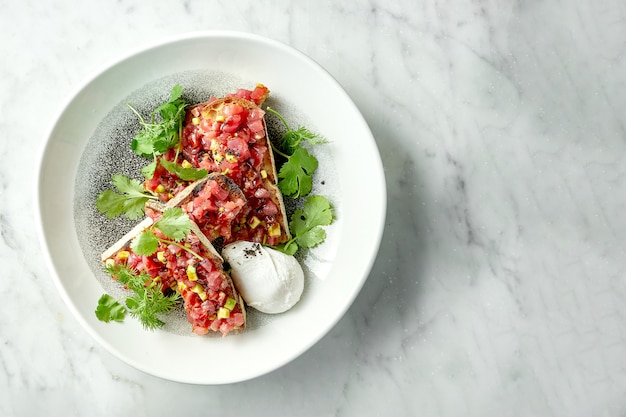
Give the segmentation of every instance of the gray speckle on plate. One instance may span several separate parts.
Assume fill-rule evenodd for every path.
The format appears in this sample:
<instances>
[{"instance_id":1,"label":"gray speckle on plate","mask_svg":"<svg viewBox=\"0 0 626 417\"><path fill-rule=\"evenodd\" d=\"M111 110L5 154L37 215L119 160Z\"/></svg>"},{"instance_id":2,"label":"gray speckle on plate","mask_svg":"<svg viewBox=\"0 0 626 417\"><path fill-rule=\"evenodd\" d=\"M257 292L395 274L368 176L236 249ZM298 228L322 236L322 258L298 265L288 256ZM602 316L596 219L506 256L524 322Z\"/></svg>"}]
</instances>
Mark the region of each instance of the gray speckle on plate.
<instances>
[{"instance_id":1,"label":"gray speckle on plate","mask_svg":"<svg viewBox=\"0 0 626 417\"><path fill-rule=\"evenodd\" d=\"M130 147L132 139L140 128L137 117L126 105L131 104L146 120L152 110L168 99L172 87L179 83L183 88L183 96L190 105L206 101L212 96L218 97L235 91L239 88L252 88L259 80L243 80L226 73L197 70L178 73L150 82L121 100L100 123L89 140L80 161L75 186L74 214L77 236L88 264L105 291L118 299L127 294L120 284L103 272L100 260L100 254L119 239L141 220L129 220L123 217L108 219L96 209L95 204L99 193L112 188L111 176L118 173L143 181L139 170L150 162L134 153ZM338 214L336 191L338 186L328 145L318 145L312 151L320 162L314 181L313 193L326 196ZM322 133L313 122L297 112L297 107L282 97L271 94L266 104L282 113L293 128L303 124L313 131ZM166 325L162 330L182 335L193 335L182 308L163 316ZM247 331L266 325L279 316L264 314L247 307L248 316ZM270 139L275 140L283 134L284 128L276 118L266 116ZM315 282L315 273L305 266L306 253L298 253L305 272L305 297ZM289 212L293 212L302 201L286 199L286 205Z\"/></svg>"}]
</instances>

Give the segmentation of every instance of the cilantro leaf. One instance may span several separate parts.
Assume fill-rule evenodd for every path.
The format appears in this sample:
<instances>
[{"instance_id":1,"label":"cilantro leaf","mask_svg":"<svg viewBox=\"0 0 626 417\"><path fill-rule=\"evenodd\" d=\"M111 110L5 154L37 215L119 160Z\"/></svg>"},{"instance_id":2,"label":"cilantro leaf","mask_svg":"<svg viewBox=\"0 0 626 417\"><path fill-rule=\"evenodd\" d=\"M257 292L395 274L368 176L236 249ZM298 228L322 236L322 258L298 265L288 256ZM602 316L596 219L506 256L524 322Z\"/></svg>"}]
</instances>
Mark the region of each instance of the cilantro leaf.
<instances>
[{"instance_id":1,"label":"cilantro leaf","mask_svg":"<svg viewBox=\"0 0 626 417\"><path fill-rule=\"evenodd\" d=\"M326 238L326 231L319 227L315 227L308 230L298 237L297 242L300 247L310 248L315 246L321 242Z\"/></svg>"},{"instance_id":2,"label":"cilantro leaf","mask_svg":"<svg viewBox=\"0 0 626 417\"><path fill-rule=\"evenodd\" d=\"M96 208L110 219L117 217L123 214L129 219L135 220L141 217L144 213L144 208L146 200L157 198L144 191L142 184L138 181L127 177L121 174L116 174L112 176L112 183L118 192L107 190L98 195L96 203Z\"/></svg>"},{"instance_id":3,"label":"cilantro leaf","mask_svg":"<svg viewBox=\"0 0 626 417\"><path fill-rule=\"evenodd\" d=\"M99 298L97 307L95 311L96 316L99 320L107 323L111 321L122 322L125 317L126 311L123 305L119 303L116 299L111 296L107 294L104 294Z\"/></svg>"},{"instance_id":4,"label":"cilantro leaf","mask_svg":"<svg viewBox=\"0 0 626 417\"><path fill-rule=\"evenodd\" d=\"M274 246L274 248L288 255L295 255L299 248L299 247L295 241L291 240L281 245Z\"/></svg>"},{"instance_id":5,"label":"cilantro leaf","mask_svg":"<svg viewBox=\"0 0 626 417\"><path fill-rule=\"evenodd\" d=\"M136 134L131 143L131 148L137 155L145 157L151 157L163 154L169 149L178 146L180 139L180 134L184 120L186 104L182 97L182 87L176 84L171 91L169 100L158 107L150 113L150 121L148 122L142 117L140 113L129 104L126 104L139 118L142 129ZM161 118L157 122L157 114Z\"/></svg>"},{"instance_id":6,"label":"cilantro leaf","mask_svg":"<svg viewBox=\"0 0 626 417\"><path fill-rule=\"evenodd\" d=\"M112 177L112 183L119 191L128 195L132 197L145 197L145 195L142 184L137 180L129 178L121 174L113 174Z\"/></svg>"},{"instance_id":7,"label":"cilantro leaf","mask_svg":"<svg viewBox=\"0 0 626 417\"><path fill-rule=\"evenodd\" d=\"M158 249L159 244L159 240L155 234L150 230L144 230L131 241L131 250L139 255L144 255L148 256L154 254Z\"/></svg>"},{"instance_id":8,"label":"cilantro leaf","mask_svg":"<svg viewBox=\"0 0 626 417\"><path fill-rule=\"evenodd\" d=\"M160 106L156 108L154 112L158 112L161 116L163 120L168 122L176 118L179 107L178 108L179 101L175 99L174 101L169 101L160 105ZM171 126L164 123L164 127L169 127Z\"/></svg>"},{"instance_id":9,"label":"cilantro leaf","mask_svg":"<svg viewBox=\"0 0 626 417\"><path fill-rule=\"evenodd\" d=\"M192 167L186 168L174 162L166 160L162 158L160 162L163 167L170 172L176 175L181 179L187 181L192 181L200 179L205 177L209 172L205 169L199 169Z\"/></svg>"},{"instance_id":10,"label":"cilantro leaf","mask_svg":"<svg viewBox=\"0 0 626 417\"><path fill-rule=\"evenodd\" d=\"M191 221L188 215L179 207L172 207L174 208L169 208L164 211L162 217L152 226L157 228L167 237L176 241L184 239L191 229Z\"/></svg>"},{"instance_id":11,"label":"cilantro leaf","mask_svg":"<svg viewBox=\"0 0 626 417\"><path fill-rule=\"evenodd\" d=\"M173 143L172 138L173 137L169 136L164 139L155 140L153 143L153 154L156 155L162 154L166 152L170 147L174 147L177 143Z\"/></svg>"},{"instance_id":12,"label":"cilantro leaf","mask_svg":"<svg viewBox=\"0 0 626 417\"><path fill-rule=\"evenodd\" d=\"M202 256L186 246L179 243L179 241L183 240L191 230L191 221L188 215L179 207L165 209L160 219L155 222L150 228L144 230L131 241L130 249L138 255L142 255L149 256L155 253L159 248L160 243L175 245L186 251L202 261ZM158 229L167 239L158 236L152 229Z\"/></svg>"},{"instance_id":13,"label":"cilantro leaf","mask_svg":"<svg viewBox=\"0 0 626 417\"><path fill-rule=\"evenodd\" d=\"M172 89L170 94L170 98L169 101L172 102L176 101L177 100L182 96L183 90L182 86L180 85L175 85Z\"/></svg>"},{"instance_id":14,"label":"cilantro leaf","mask_svg":"<svg viewBox=\"0 0 626 417\"><path fill-rule=\"evenodd\" d=\"M308 195L312 190L312 178L318 166L318 160L307 151L303 146L303 142L307 142L310 144L317 144L327 142L322 137L304 127L300 126L295 130L291 129L284 117L277 111L268 107L267 110L279 118L287 130L280 140L278 148L274 143L271 143L272 150L287 160L280 167L278 175L279 179L278 186L282 193L287 196L295 198Z\"/></svg>"},{"instance_id":15,"label":"cilantro leaf","mask_svg":"<svg viewBox=\"0 0 626 417\"><path fill-rule=\"evenodd\" d=\"M304 148L298 148L281 167L278 175L279 179L278 186L282 193L288 196L295 198L309 194L312 189L312 176L318 166L318 160L313 156Z\"/></svg>"},{"instance_id":16,"label":"cilantro leaf","mask_svg":"<svg viewBox=\"0 0 626 417\"><path fill-rule=\"evenodd\" d=\"M138 132L131 142L131 148L137 155L148 158L152 156L155 151L155 141L154 137L160 134L156 129L148 129L144 127L142 131Z\"/></svg>"},{"instance_id":17,"label":"cilantro leaf","mask_svg":"<svg viewBox=\"0 0 626 417\"><path fill-rule=\"evenodd\" d=\"M305 202L302 209L296 210L293 215L290 224L290 229L296 237L296 241L300 246L309 248L315 246L325 239L327 233L319 226L326 226L332 223L333 217L330 204L326 198L322 196L310 196Z\"/></svg>"},{"instance_id":18,"label":"cilantro leaf","mask_svg":"<svg viewBox=\"0 0 626 417\"><path fill-rule=\"evenodd\" d=\"M127 197L123 195L117 193L111 190L106 190L98 195L96 203L96 208L102 213L106 214L107 218L112 219L118 217L124 213L124 208L125 202Z\"/></svg>"},{"instance_id":19,"label":"cilantro leaf","mask_svg":"<svg viewBox=\"0 0 626 417\"><path fill-rule=\"evenodd\" d=\"M295 211L292 216L289 225L292 236L292 239L284 244L275 246L275 248L289 255L294 255L300 247L307 248L311 248L316 246L322 242L326 237L326 231L321 227L329 225L333 222L334 218L331 205L324 196L309 196L304 203L302 208Z\"/></svg>"},{"instance_id":20,"label":"cilantro leaf","mask_svg":"<svg viewBox=\"0 0 626 417\"><path fill-rule=\"evenodd\" d=\"M141 169L141 173L145 179L150 179L154 177L154 173L156 169L157 165L157 163L156 158L155 160Z\"/></svg>"}]
</instances>

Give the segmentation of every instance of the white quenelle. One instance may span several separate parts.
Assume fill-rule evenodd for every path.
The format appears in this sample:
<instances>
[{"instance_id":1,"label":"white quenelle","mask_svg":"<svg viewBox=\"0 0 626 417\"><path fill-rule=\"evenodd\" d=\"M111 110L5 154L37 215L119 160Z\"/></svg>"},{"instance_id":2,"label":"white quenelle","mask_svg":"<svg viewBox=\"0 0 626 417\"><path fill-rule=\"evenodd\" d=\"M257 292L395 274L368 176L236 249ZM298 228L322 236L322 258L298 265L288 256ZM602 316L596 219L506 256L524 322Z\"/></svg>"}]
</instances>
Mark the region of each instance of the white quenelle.
<instances>
[{"instance_id":1,"label":"white quenelle","mask_svg":"<svg viewBox=\"0 0 626 417\"><path fill-rule=\"evenodd\" d=\"M281 313L290 309L300 300L304 287L304 275L301 265L294 257L253 242L238 241L225 246L222 252L223 258L232 266L231 275L238 291L248 305L262 312L272 314Z\"/></svg>"}]
</instances>

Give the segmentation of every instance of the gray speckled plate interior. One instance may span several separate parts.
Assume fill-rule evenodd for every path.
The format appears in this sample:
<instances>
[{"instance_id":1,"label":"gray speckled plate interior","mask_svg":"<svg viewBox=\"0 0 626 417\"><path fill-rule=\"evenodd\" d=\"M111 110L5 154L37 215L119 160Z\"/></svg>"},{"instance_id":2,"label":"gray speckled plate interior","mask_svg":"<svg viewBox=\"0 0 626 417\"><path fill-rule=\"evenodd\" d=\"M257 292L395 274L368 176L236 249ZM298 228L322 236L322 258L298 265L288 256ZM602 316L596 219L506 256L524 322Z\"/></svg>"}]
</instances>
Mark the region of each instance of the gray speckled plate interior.
<instances>
[{"instance_id":1,"label":"gray speckled plate interior","mask_svg":"<svg viewBox=\"0 0 626 417\"><path fill-rule=\"evenodd\" d=\"M179 84L183 87L183 96L189 105L206 101L212 96L218 97L241 88L252 89L258 80L244 80L225 73L201 71L188 71L170 75L147 83L141 88L122 98L101 122L88 142L80 160L75 187L74 215L78 239L88 264L105 292L119 298L126 294L121 285L103 273L99 255L141 220L129 220L123 217L108 219L95 208L96 196L107 189L111 189L111 175L119 173L141 180L140 169L150 162L134 154L130 147L131 140L140 128L137 117L126 105L130 104L145 117L160 104L168 100L172 86ZM314 189L312 193L326 196L334 206L338 203L335 197L336 185L332 159L325 145L318 145L310 150L321 161L314 179ZM292 128L303 125L316 132L316 126L297 111L297 107L282 97L274 97L271 92L266 104L282 113ZM314 256L301 250L297 255L305 272L305 290L302 297L307 296L315 282L317 266L325 264L323 252ZM181 307L175 311L166 315L164 330L183 335L193 335ZM267 315L248 307L248 332L280 317ZM274 116L266 115L270 139L274 140L282 135L284 128ZM286 198L286 205L290 214L300 202ZM330 240L333 233L331 224L327 231Z\"/></svg>"}]
</instances>

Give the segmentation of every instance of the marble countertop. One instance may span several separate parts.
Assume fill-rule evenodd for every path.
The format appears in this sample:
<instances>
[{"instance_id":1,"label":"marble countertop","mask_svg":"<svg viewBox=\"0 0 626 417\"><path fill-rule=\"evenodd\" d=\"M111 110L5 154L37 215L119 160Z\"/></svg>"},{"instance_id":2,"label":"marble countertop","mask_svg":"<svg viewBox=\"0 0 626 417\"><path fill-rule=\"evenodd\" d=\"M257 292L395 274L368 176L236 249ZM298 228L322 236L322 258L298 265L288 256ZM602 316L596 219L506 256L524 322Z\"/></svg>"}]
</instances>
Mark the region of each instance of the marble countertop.
<instances>
[{"instance_id":1,"label":"marble countertop","mask_svg":"<svg viewBox=\"0 0 626 417\"><path fill-rule=\"evenodd\" d=\"M311 416L626 416L626 219L626 60L626 4L621 1L409 1L277 1L185 2L124 0L107 2L61 0L57 2L4 2L0 20L0 158L0 257L3 301L0 308L0 416L306 415ZM381 248L367 282L347 313L322 341L289 364L258 379L224 386L196 386L166 381L135 370L108 353L86 333L61 300L43 263L33 223L34 151L42 145L47 126L68 94L102 65L139 46L170 35L211 28L254 32L289 44L315 59L341 83L371 125L385 169L388 192L388 213Z\"/></svg>"}]
</instances>

